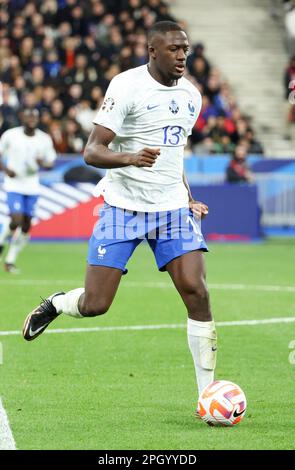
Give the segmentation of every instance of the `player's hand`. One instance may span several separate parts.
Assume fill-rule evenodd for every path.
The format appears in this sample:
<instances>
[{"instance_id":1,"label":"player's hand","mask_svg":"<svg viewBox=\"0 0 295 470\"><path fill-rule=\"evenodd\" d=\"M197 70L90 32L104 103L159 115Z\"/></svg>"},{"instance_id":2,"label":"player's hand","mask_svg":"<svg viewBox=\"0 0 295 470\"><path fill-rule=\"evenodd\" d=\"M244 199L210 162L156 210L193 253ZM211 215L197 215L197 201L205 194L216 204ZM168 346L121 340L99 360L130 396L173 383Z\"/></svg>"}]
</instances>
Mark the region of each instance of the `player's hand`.
<instances>
[{"instance_id":1,"label":"player's hand","mask_svg":"<svg viewBox=\"0 0 295 470\"><path fill-rule=\"evenodd\" d=\"M44 165L44 160L40 158L37 158L36 161L39 166L39 167L43 167Z\"/></svg>"},{"instance_id":2,"label":"player's hand","mask_svg":"<svg viewBox=\"0 0 295 470\"><path fill-rule=\"evenodd\" d=\"M8 169L10 168L5 168L5 172L9 177L13 178L17 175L16 174L13 170Z\"/></svg>"},{"instance_id":3,"label":"player's hand","mask_svg":"<svg viewBox=\"0 0 295 470\"><path fill-rule=\"evenodd\" d=\"M209 212L208 206L205 204L199 201L196 201L193 200L189 201L189 207L192 211L194 215L197 219L203 219Z\"/></svg>"},{"instance_id":4,"label":"player's hand","mask_svg":"<svg viewBox=\"0 0 295 470\"><path fill-rule=\"evenodd\" d=\"M45 170L49 170L53 168L53 164L46 161L46 160L39 158L37 158L36 161L40 168L44 169Z\"/></svg>"},{"instance_id":5,"label":"player's hand","mask_svg":"<svg viewBox=\"0 0 295 470\"><path fill-rule=\"evenodd\" d=\"M138 152L134 155L132 155L130 164L137 167L152 167L155 163L157 158L160 153L160 149L158 148L144 148Z\"/></svg>"}]
</instances>

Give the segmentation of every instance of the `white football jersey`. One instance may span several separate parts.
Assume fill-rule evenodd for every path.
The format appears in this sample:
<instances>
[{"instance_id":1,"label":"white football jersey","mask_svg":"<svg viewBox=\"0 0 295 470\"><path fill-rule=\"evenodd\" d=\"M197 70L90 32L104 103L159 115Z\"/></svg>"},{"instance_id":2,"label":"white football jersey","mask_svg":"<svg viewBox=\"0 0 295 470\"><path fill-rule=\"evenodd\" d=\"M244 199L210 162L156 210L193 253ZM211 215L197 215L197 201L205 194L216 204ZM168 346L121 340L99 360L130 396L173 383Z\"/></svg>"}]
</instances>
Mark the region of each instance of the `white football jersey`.
<instances>
[{"instance_id":1,"label":"white football jersey","mask_svg":"<svg viewBox=\"0 0 295 470\"><path fill-rule=\"evenodd\" d=\"M5 161L7 167L15 172L16 176L12 178L5 174L4 179L4 189L9 192L17 192L26 195L39 195L39 183L38 172L39 166L36 159L41 159L50 165L56 160L56 154L51 137L40 129L36 129L34 136L28 136L24 131L23 126L10 129L3 133L0 140L0 153Z\"/></svg>"},{"instance_id":2,"label":"white football jersey","mask_svg":"<svg viewBox=\"0 0 295 470\"><path fill-rule=\"evenodd\" d=\"M161 152L152 168L141 168L130 166L107 170L106 175L98 184L95 190L95 195L103 195L106 202L111 205L131 210L151 212L158 211L171 210L188 206L188 193L183 181L183 158L185 145L201 109L201 96L197 88L184 77L178 80L178 85L171 87L162 85L150 75L147 65L144 65L121 73L113 78L109 86L102 106L94 119L94 123L101 125L113 131L117 135L109 146L112 151L121 152L136 153L145 147L160 148Z\"/></svg>"}]
</instances>

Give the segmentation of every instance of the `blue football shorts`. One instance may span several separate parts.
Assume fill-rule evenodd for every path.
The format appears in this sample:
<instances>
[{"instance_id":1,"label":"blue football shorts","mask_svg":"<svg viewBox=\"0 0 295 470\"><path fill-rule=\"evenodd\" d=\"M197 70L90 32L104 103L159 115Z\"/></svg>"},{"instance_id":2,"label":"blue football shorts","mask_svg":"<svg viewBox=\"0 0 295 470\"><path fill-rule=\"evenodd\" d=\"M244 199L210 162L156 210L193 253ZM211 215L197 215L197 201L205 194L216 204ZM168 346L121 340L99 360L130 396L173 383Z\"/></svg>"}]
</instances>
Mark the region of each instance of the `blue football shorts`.
<instances>
[{"instance_id":1,"label":"blue football shorts","mask_svg":"<svg viewBox=\"0 0 295 470\"><path fill-rule=\"evenodd\" d=\"M24 214L30 217L34 217L35 207L38 199L38 195L25 195L20 193L12 192L7 192L7 201L9 209L10 214L19 213Z\"/></svg>"},{"instance_id":2,"label":"blue football shorts","mask_svg":"<svg viewBox=\"0 0 295 470\"><path fill-rule=\"evenodd\" d=\"M132 211L115 207L105 203L99 211L99 219L95 226L89 242L88 255L88 264L91 265L112 267L122 270L123 274L127 273L126 266L129 259L137 246L146 239L154 254L159 271L165 271L167 263L184 254L195 250L208 251L207 247L200 229L200 222L195 219L192 212L188 207L170 211L152 212L144 212Z\"/></svg>"}]
</instances>

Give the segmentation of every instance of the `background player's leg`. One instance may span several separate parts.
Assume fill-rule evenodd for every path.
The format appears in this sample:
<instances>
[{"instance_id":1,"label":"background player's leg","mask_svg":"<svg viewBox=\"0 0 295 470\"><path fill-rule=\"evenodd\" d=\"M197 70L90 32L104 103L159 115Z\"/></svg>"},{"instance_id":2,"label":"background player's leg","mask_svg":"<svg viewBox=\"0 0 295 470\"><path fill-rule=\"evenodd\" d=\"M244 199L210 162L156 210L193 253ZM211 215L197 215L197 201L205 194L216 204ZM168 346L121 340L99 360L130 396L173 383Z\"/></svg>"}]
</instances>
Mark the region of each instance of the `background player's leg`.
<instances>
[{"instance_id":1,"label":"background player's leg","mask_svg":"<svg viewBox=\"0 0 295 470\"><path fill-rule=\"evenodd\" d=\"M189 346L193 359L195 367L199 393L210 383L214 380L214 372L216 361L216 334L214 322L212 319L209 296L206 284L206 277L204 257L202 251L192 251L174 259L165 266L183 300L188 312L188 318L187 329Z\"/></svg>"},{"instance_id":2,"label":"background player's leg","mask_svg":"<svg viewBox=\"0 0 295 470\"><path fill-rule=\"evenodd\" d=\"M9 225L9 230L6 236L12 235L9 244L9 248L5 260L4 267L7 272L18 274L19 270L15 267L15 262L17 255L19 251L19 246L21 243L21 232L22 234L21 228L23 221L24 216L23 213L12 213L11 216L11 221ZM3 245L1 250L3 250Z\"/></svg>"},{"instance_id":3,"label":"background player's leg","mask_svg":"<svg viewBox=\"0 0 295 470\"><path fill-rule=\"evenodd\" d=\"M17 273L18 271L15 267L15 262L18 255L28 241L28 234L31 224L31 219L33 215L35 205L37 200L37 196L26 195L10 192L12 193L7 193L7 200L11 216L10 229L13 233L10 244L8 253L5 260L5 270L12 273Z\"/></svg>"},{"instance_id":4,"label":"background player's leg","mask_svg":"<svg viewBox=\"0 0 295 470\"><path fill-rule=\"evenodd\" d=\"M4 221L6 222L2 222L1 226L0 239L0 258L3 251L6 240L10 234L11 232L10 226L10 222L8 221Z\"/></svg>"},{"instance_id":5,"label":"background player's leg","mask_svg":"<svg viewBox=\"0 0 295 470\"><path fill-rule=\"evenodd\" d=\"M20 252L25 246L29 240L29 232L31 227L31 223L38 197L35 195L26 195L16 194L11 196L11 200L10 204L14 209L18 204L22 209L22 218L18 222L18 226L13 235L11 241L9 250L7 256L5 260L5 269L10 272L17 272L15 265L16 259Z\"/></svg>"},{"instance_id":6,"label":"background player's leg","mask_svg":"<svg viewBox=\"0 0 295 470\"><path fill-rule=\"evenodd\" d=\"M76 317L87 317L100 315L106 313L110 306L113 300L119 285L122 276L122 272L120 269L102 266L94 266L88 265L86 273L85 288L79 288L68 292L64 295L60 295L52 299L52 302L58 313L62 313Z\"/></svg>"},{"instance_id":7,"label":"background player's leg","mask_svg":"<svg viewBox=\"0 0 295 470\"><path fill-rule=\"evenodd\" d=\"M24 215L20 213L16 213L11 215L11 220L8 222L4 223L0 234L0 254L2 251L7 238L10 236L12 236L16 228L22 224L23 216Z\"/></svg>"},{"instance_id":8,"label":"background player's leg","mask_svg":"<svg viewBox=\"0 0 295 470\"><path fill-rule=\"evenodd\" d=\"M31 225L31 217L27 215L22 215L19 226L15 230L11 240L10 245L5 261L5 263L9 271L9 266L14 265L18 256L21 251L29 241L29 232Z\"/></svg>"}]
</instances>

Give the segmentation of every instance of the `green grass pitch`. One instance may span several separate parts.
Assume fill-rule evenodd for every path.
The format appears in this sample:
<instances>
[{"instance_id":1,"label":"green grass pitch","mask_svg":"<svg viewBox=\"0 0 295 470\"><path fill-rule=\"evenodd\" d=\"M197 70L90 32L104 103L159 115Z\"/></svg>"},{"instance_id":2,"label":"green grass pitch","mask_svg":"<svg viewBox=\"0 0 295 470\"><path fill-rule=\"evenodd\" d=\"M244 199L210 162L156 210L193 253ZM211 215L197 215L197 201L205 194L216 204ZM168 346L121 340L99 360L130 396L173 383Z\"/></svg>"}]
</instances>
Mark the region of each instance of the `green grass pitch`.
<instances>
[{"instance_id":1,"label":"green grass pitch","mask_svg":"<svg viewBox=\"0 0 295 470\"><path fill-rule=\"evenodd\" d=\"M185 328L166 329L97 331L77 333L44 334L32 343L25 342L20 335L0 336L4 362L0 367L0 395L6 410L18 449L159 449L189 450L210 449L295 449L294 433L295 413L294 401L295 383L295 366L289 363L289 343L295 339L295 322L251 326L222 326L218 327L219 345L216 378L235 381L244 389L249 403L244 421L232 428L211 428L194 417L197 396L192 359L188 350ZM278 317L295 317L295 292L286 290L269 291L261 289L260 285L294 286L294 241L278 240L255 245L211 245L206 258L212 305L216 321L251 320ZM1 331L20 330L27 313L39 303L40 295L44 297L58 290L67 290L83 285L87 244L30 244L20 257L19 265L23 273L17 277L0 272L1 307L0 326ZM111 310L102 317L78 320L61 315L49 328L69 328L169 324L186 323L186 313L178 294L172 287L167 274L158 273L152 255L147 246L139 246L129 263L129 274L123 279ZM233 285L242 284L236 288L226 288L225 284Z\"/></svg>"}]
</instances>

